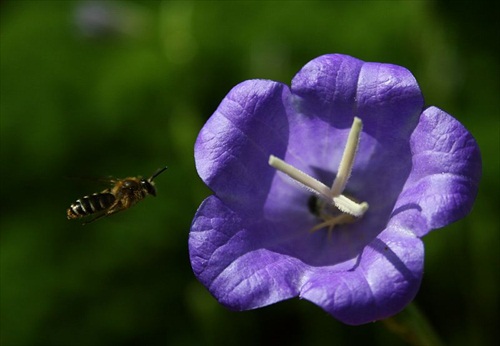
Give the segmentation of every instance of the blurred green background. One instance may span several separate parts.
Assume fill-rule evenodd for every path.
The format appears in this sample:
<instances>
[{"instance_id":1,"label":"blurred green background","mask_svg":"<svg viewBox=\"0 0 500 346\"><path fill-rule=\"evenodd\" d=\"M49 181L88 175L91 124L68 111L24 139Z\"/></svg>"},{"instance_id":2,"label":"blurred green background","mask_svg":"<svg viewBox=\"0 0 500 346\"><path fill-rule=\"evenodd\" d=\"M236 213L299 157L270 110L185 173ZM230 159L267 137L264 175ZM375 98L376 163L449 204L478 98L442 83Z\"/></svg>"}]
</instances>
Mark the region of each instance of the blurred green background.
<instances>
[{"instance_id":1,"label":"blurred green background","mask_svg":"<svg viewBox=\"0 0 500 346\"><path fill-rule=\"evenodd\" d=\"M262 78L288 82L307 61L322 54L340 52L368 61L388 62L408 67L419 81L428 105L435 105L454 115L473 133L482 150L484 171L477 202L469 217L427 236L425 276L416 301L447 345L490 345L498 342L499 308L499 101L499 34L498 13L479 4L448 1L295 2L75 1L6 1L0 2L1 132L1 345L243 345L405 345L405 341L380 322L357 327L342 325L313 304L295 299L254 311L232 312L219 305L193 276L186 248L190 223L199 204L210 192L199 179L194 168L193 145L199 130L232 86L246 79ZM79 222L66 221L65 210L77 197L104 189L99 183L66 177L147 176L164 164L171 168L157 179L158 197L147 199L131 210L83 227Z\"/></svg>"}]
</instances>

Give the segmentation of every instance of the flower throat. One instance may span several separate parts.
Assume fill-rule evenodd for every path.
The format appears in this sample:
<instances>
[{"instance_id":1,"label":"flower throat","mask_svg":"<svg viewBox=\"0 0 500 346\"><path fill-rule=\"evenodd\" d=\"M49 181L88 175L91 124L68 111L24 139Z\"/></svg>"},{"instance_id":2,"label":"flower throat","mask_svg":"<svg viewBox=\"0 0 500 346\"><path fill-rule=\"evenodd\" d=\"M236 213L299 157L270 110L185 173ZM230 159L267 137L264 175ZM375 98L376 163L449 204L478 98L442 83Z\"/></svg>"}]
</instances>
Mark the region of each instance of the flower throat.
<instances>
[{"instance_id":1,"label":"flower throat","mask_svg":"<svg viewBox=\"0 0 500 346\"><path fill-rule=\"evenodd\" d=\"M272 155L269 158L269 165L285 174L302 185L313 194L308 201L308 207L311 212L323 221L313 227L310 231L313 232L326 227L331 231L335 226L353 222L362 217L369 207L367 202L363 202L359 203L353 199L343 194L349 178L351 174L354 161L357 150L362 129L362 122L360 118L355 117L349 133L347 141L337 173L331 188L327 186L311 176L280 159Z\"/></svg>"}]
</instances>

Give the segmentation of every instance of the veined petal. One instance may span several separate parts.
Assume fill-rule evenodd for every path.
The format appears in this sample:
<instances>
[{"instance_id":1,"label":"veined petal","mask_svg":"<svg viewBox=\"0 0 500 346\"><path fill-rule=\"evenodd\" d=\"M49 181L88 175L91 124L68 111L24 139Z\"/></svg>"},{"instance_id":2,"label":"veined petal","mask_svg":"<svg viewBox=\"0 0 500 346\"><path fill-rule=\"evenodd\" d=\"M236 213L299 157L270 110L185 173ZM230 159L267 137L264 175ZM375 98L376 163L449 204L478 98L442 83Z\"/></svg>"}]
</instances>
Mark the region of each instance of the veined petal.
<instances>
[{"instance_id":1,"label":"veined petal","mask_svg":"<svg viewBox=\"0 0 500 346\"><path fill-rule=\"evenodd\" d=\"M413 233L394 229L387 229L366 247L355 270L341 273L332 273L327 270L316 270L301 289L300 297L311 301L324 309L342 322L354 325L362 324L385 318L400 312L415 296L420 285L423 269L423 243Z\"/></svg>"},{"instance_id":2,"label":"veined petal","mask_svg":"<svg viewBox=\"0 0 500 346\"><path fill-rule=\"evenodd\" d=\"M193 221L189 238L189 249L192 267L195 274L198 278L221 303L232 309L239 310L252 309L290 298L297 295L300 278L297 274L304 265L298 259L275 250L280 247L279 236L273 241L278 244L272 244L274 231L270 225L260 220L249 220L225 206L223 202L215 196L210 196L202 203Z\"/></svg>"},{"instance_id":3,"label":"veined petal","mask_svg":"<svg viewBox=\"0 0 500 346\"><path fill-rule=\"evenodd\" d=\"M242 83L233 88L201 130L195 144L195 162L198 173L204 182L222 199L236 207L255 211L261 209L266 198L275 172L268 166L267 161L270 154L283 155L287 146L289 133L288 126L288 121L282 98L289 92L288 87L280 83L264 80L250 80Z\"/></svg>"},{"instance_id":4,"label":"veined petal","mask_svg":"<svg viewBox=\"0 0 500 346\"><path fill-rule=\"evenodd\" d=\"M415 78L406 68L397 65L378 63L364 63L359 76L356 99L358 116L362 118L365 132L377 139L379 143L394 148L403 142L407 142L416 125L424 104L423 96Z\"/></svg>"},{"instance_id":5,"label":"veined petal","mask_svg":"<svg viewBox=\"0 0 500 346\"><path fill-rule=\"evenodd\" d=\"M233 310L246 310L264 306L299 295L319 305L340 320L349 324L362 324L388 316L398 312L414 297L420 282L423 262L423 244L413 233L398 229L386 230L366 247L361 256L351 267L340 270L335 265L306 263L292 252L287 252L285 244L272 244L272 237L265 238L264 234L273 232L271 225L258 221L255 225L249 222L223 204L216 196L210 196L201 204L193 223L189 239L190 256L193 269L197 277L222 304ZM303 242L299 235L295 242Z\"/></svg>"},{"instance_id":6,"label":"veined petal","mask_svg":"<svg viewBox=\"0 0 500 346\"><path fill-rule=\"evenodd\" d=\"M322 55L308 63L297 73L292 82L293 101L289 111L293 116L289 117L290 138L295 139L289 142L286 155L282 159L297 168L327 184L334 180L354 116L363 119L363 130L358 151L347 190L359 191L358 199L366 201L376 209L372 214L381 215L386 219L390 213L411 169L412 160L409 144L409 137L417 124L423 105L423 96L413 75L404 67L389 64L375 63L367 63L349 56L337 54Z\"/></svg>"},{"instance_id":7,"label":"veined petal","mask_svg":"<svg viewBox=\"0 0 500 346\"><path fill-rule=\"evenodd\" d=\"M412 135L410 143L412 152L413 162L412 171L398 200L394 213L394 220L390 221L400 224L417 222L421 227L413 230L421 237L433 229L438 228L462 218L470 212L478 191L478 186L481 175L481 159L479 149L476 142L470 133L455 119L443 111L435 107L430 107L422 113L419 124Z\"/></svg>"}]
</instances>

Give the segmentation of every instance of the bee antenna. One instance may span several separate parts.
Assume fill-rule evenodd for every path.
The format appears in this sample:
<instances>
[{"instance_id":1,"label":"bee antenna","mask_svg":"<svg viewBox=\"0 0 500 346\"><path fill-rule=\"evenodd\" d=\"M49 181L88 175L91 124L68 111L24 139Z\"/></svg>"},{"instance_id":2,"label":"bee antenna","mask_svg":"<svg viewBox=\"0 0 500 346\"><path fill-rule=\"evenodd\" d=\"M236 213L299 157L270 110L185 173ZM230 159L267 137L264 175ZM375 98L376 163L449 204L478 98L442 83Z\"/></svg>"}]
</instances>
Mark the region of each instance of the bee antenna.
<instances>
[{"instance_id":1,"label":"bee antenna","mask_svg":"<svg viewBox=\"0 0 500 346\"><path fill-rule=\"evenodd\" d=\"M149 182L153 181L156 177L166 170L167 170L168 166L161 168L156 171L148 180Z\"/></svg>"}]
</instances>

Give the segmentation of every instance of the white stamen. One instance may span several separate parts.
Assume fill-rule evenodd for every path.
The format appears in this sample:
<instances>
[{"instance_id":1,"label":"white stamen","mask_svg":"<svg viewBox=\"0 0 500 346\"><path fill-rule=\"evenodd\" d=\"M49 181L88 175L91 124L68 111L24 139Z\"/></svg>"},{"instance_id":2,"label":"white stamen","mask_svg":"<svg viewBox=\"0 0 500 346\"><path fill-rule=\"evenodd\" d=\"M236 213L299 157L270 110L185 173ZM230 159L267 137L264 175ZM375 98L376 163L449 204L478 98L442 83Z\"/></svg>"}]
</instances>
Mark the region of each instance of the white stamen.
<instances>
[{"instance_id":1,"label":"white stamen","mask_svg":"<svg viewBox=\"0 0 500 346\"><path fill-rule=\"evenodd\" d=\"M339 167L338 172L331 189L321 182L273 155L269 156L269 165L291 177L291 178L338 208L342 212L357 217L361 217L368 209L368 203L364 202L358 203L341 194L344 190L351 173L359 142L360 136L362 129L362 120L355 116L347 141Z\"/></svg>"},{"instance_id":2,"label":"white stamen","mask_svg":"<svg viewBox=\"0 0 500 346\"><path fill-rule=\"evenodd\" d=\"M312 177L282 160L278 158L273 155L270 155L269 160L269 165L280 171L284 173L296 181L302 184L309 189L318 194L327 200L331 198L330 196L331 192L329 188L324 184Z\"/></svg>"},{"instance_id":3,"label":"white stamen","mask_svg":"<svg viewBox=\"0 0 500 346\"><path fill-rule=\"evenodd\" d=\"M334 197L333 196L333 201L336 207L341 211L348 214L358 217L362 216L368 208L368 203L364 202L360 204L353 201L347 197L343 195L339 195Z\"/></svg>"},{"instance_id":4,"label":"white stamen","mask_svg":"<svg viewBox=\"0 0 500 346\"><path fill-rule=\"evenodd\" d=\"M348 137L347 141L338 170L338 172L333 183L331 190L332 195L335 196L340 195L343 191L351 174L355 156L356 154L362 129L362 121L357 117L355 117L350 131Z\"/></svg>"}]
</instances>

